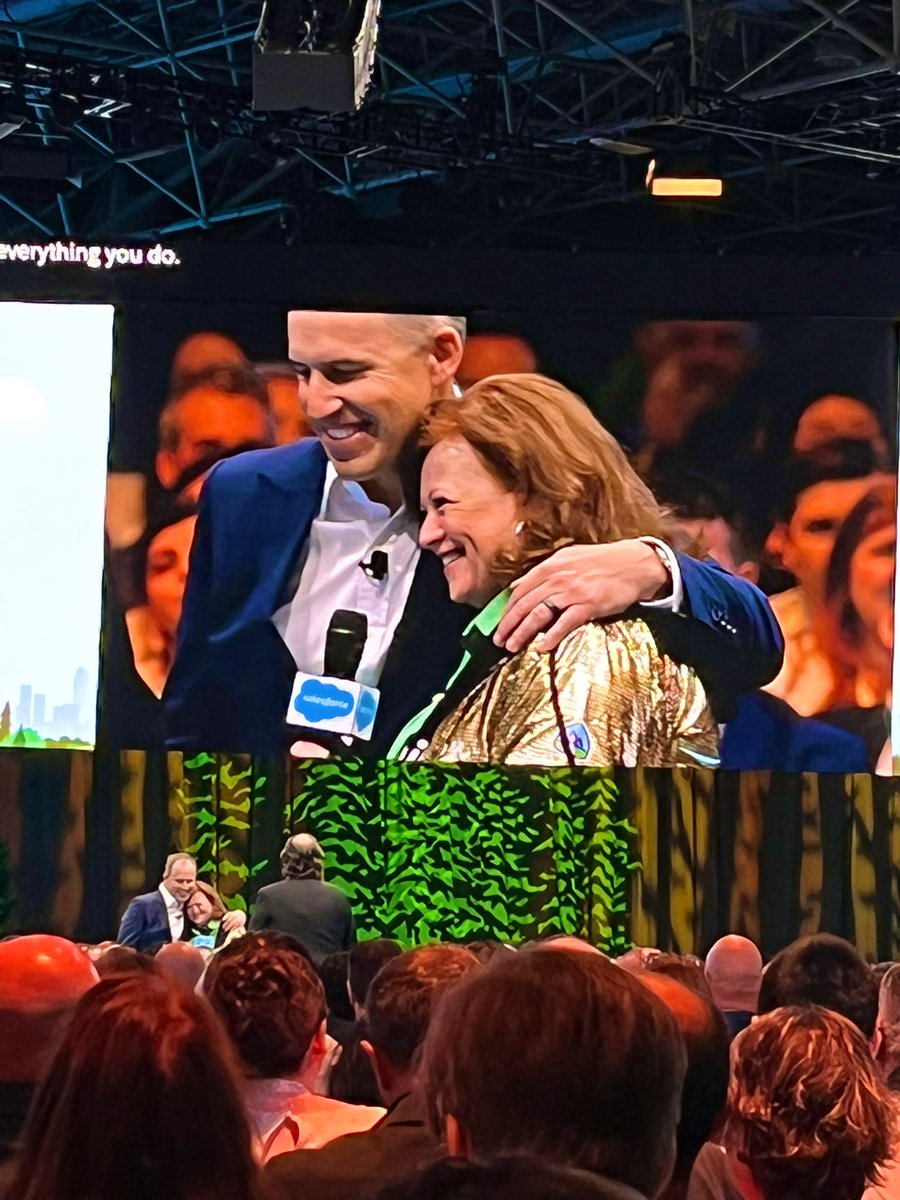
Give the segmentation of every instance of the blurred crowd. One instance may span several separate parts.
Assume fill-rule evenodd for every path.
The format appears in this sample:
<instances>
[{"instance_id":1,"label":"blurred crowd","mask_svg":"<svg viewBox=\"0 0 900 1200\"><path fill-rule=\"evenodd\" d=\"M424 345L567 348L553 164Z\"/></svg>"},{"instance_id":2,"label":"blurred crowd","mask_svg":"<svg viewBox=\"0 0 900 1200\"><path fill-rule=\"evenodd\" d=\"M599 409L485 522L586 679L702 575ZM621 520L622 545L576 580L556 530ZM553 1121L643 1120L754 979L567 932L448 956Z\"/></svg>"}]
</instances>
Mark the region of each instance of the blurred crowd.
<instances>
[{"instance_id":1,"label":"blurred crowd","mask_svg":"<svg viewBox=\"0 0 900 1200\"><path fill-rule=\"evenodd\" d=\"M578 1199L639 1200L877 1200L900 1195L896 1138L900 1080L900 964L867 965L851 944L825 933L802 938L764 964L758 948L744 936L726 935L712 946L705 959L637 947L614 961L578 937L552 936L517 947L485 939L404 949L389 939L361 942L316 961L297 938L272 929L246 933L205 954L188 942L170 942L154 956L114 945L83 947L50 935L25 935L0 942L0 1194L8 1200L375 1200Z\"/></svg>"},{"instance_id":2,"label":"blurred crowd","mask_svg":"<svg viewBox=\"0 0 900 1200\"><path fill-rule=\"evenodd\" d=\"M761 403L747 391L765 351L761 330L746 321L650 321L635 328L632 346L591 401L597 414L620 439L659 499L674 513L684 536L683 549L713 558L728 570L760 584L768 594L787 643L783 670L763 693L744 698L722 745L723 767L795 770L891 770L887 715L891 689L896 477L885 417L867 398L837 394L813 396L796 412ZM204 477L218 461L244 450L292 442L307 432L290 364L250 363L236 342L213 331L186 337L172 359L168 396L160 410L151 506L142 495L111 486L108 523L112 610L128 632L121 646L108 652L107 676L129 674L141 699L130 722L127 703L115 706L107 732L112 744L137 746L163 743L157 705L172 662L199 493ZM457 382L465 388L492 374L538 370L540 364L529 342L510 333L480 333L469 337Z\"/></svg>"}]
</instances>

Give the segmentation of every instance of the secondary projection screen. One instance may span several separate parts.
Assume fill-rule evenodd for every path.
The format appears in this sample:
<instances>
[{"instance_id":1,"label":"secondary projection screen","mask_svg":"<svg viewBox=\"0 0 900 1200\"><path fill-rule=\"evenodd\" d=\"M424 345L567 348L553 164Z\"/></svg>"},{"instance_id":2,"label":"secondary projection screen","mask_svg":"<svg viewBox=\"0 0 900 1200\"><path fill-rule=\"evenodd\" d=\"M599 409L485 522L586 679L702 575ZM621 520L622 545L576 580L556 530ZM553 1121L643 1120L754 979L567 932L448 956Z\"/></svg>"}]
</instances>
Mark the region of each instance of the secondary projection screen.
<instances>
[{"instance_id":1,"label":"secondary projection screen","mask_svg":"<svg viewBox=\"0 0 900 1200\"><path fill-rule=\"evenodd\" d=\"M109 431L114 309L107 305L51 304L5 302L0 305L0 514L0 559L3 565L3 585L0 589L0 746L88 748L95 740L104 543L103 528Z\"/></svg>"}]
</instances>

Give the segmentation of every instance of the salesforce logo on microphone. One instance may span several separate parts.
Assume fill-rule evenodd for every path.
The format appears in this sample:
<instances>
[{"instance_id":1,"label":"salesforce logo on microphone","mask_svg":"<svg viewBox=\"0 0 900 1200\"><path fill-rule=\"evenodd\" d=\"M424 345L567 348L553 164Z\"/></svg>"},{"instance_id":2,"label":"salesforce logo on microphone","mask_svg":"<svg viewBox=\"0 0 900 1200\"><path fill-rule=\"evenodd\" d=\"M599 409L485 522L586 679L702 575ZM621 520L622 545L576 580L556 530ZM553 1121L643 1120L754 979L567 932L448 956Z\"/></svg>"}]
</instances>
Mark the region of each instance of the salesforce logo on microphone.
<instances>
[{"instance_id":1,"label":"salesforce logo on microphone","mask_svg":"<svg viewBox=\"0 0 900 1200\"><path fill-rule=\"evenodd\" d=\"M314 726L336 718L348 717L353 711L357 698L353 691L342 689L332 683L313 678L303 681L293 705L304 721Z\"/></svg>"}]
</instances>

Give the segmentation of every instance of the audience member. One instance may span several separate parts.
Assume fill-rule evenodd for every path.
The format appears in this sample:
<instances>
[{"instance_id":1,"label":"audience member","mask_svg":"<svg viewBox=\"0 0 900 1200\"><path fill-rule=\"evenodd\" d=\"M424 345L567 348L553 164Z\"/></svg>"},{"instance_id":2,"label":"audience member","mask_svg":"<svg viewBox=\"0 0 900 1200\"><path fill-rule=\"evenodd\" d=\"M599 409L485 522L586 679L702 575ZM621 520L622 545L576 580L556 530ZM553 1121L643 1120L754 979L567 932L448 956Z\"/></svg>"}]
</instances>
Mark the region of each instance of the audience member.
<instances>
[{"instance_id":1,"label":"audience member","mask_svg":"<svg viewBox=\"0 0 900 1200\"><path fill-rule=\"evenodd\" d=\"M132 652L134 671L156 699L160 698L174 660L176 637L187 577L196 516L177 514L134 547L134 555L143 562L143 601L126 608L125 623Z\"/></svg>"},{"instance_id":2,"label":"audience member","mask_svg":"<svg viewBox=\"0 0 900 1200\"><path fill-rule=\"evenodd\" d=\"M770 599L786 642L783 670L764 690L788 702L803 717L856 701L842 676L836 625L826 596L826 574L840 525L866 493L891 479L867 442L841 441L821 447L813 454L798 456L788 465L776 519L765 546L772 560L796 579L796 585Z\"/></svg>"},{"instance_id":3,"label":"audience member","mask_svg":"<svg viewBox=\"0 0 900 1200\"><path fill-rule=\"evenodd\" d=\"M175 391L191 378L211 368L224 366L247 367L247 358L236 342L226 335L212 331L201 331L185 337L178 346L172 360L170 371L170 388Z\"/></svg>"},{"instance_id":4,"label":"audience member","mask_svg":"<svg viewBox=\"0 0 900 1200\"><path fill-rule=\"evenodd\" d=\"M480 968L475 956L461 946L424 946L389 960L377 974L367 992L367 1040L362 1044L373 1065L386 1115L369 1132L346 1135L321 1150L301 1151L279 1157L266 1172L274 1200L300 1195L312 1200L361 1200L381 1186L404 1178L441 1153L440 1142L428 1128L418 1074L418 1056L427 1033L435 1003L443 993L465 975Z\"/></svg>"},{"instance_id":5,"label":"audience member","mask_svg":"<svg viewBox=\"0 0 900 1200\"><path fill-rule=\"evenodd\" d=\"M889 1156L892 1139L892 1119L888 1094L858 1028L836 1013L814 1005L780 1008L761 1017L736 1039L732 1078L721 1145L707 1144L698 1157L687 1194L691 1200L859 1200Z\"/></svg>"},{"instance_id":6,"label":"audience member","mask_svg":"<svg viewBox=\"0 0 900 1200\"><path fill-rule=\"evenodd\" d=\"M327 1031L342 1047L353 1030L355 1014L349 997L348 964L349 951L339 951L325 957L317 968L324 989L328 1014Z\"/></svg>"},{"instance_id":7,"label":"audience member","mask_svg":"<svg viewBox=\"0 0 900 1200\"><path fill-rule=\"evenodd\" d=\"M126 974L152 974L156 972L155 958L132 947L112 944L95 961L95 967L100 978Z\"/></svg>"},{"instance_id":8,"label":"audience member","mask_svg":"<svg viewBox=\"0 0 900 1200\"><path fill-rule=\"evenodd\" d=\"M462 358L456 372L456 381L464 389L490 376L501 374L533 373L538 369L537 358L531 345L520 337L505 333L469 334L465 342Z\"/></svg>"},{"instance_id":9,"label":"audience member","mask_svg":"<svg viewBox=\"0 0 900 1200\"><path fill-rule=\"evenodd\" d=\"M346 897L339 889L324 881L324 853L313 835L301 833L287 839L280 856L282 880L262 888L258 893L249 925L250 931L273 930L292 936L305 947L317 965L329 954L349 949L355 941L355 931L351 907Z\"/></svg>"},{"instance_id":10,"label":"audience member","mask_svg":"<svg viewBox=\"0 0 900 1200\"><path fill-rule=\"evenodd\" d=\"M844 940L828 933L818 933L797 940L774 957L762 975L758 997L758 1014L766 1014L777 1008L816 1005L838 1013L850 1020L871 1043L875 1035L878 1011L878 986L871 970L853 946Z\"/></svg>"},{"instance_id":11,"label":"audience member","mask_svg":"<svg viewBox=\"0 0 900 1200\"><path fill-rule=\"evenodd\" d=\"M131 946L138 950L152 950L165 943L185 939L190 935L185 921L184 906L196 887L196 862L190 854L180 851L169 855L165 864L161 883L155 891L135 897L128 905L120 923L117 940L120 945Z\"/></svg>"},{"instance_id":12,"label":"audience member","mask_svg":"<svg viewBox=\"0 0 900 1200\"><path fill-rule=\"evenodd\" d=\"M731 1038L747 1026L756 1012L760 984L762 976L762 956L753 942L738 934L729 934L719 939L710 949L705 959L705 971L714 1002L723 1014Z\"/></svg>"},{"instance_id":13,"label":"audience member","mask_svg":"<svg viewBox=\"0 0 900 1200\"><path fill-rule=\"evenodd\" d=\"M323 988L314 967L289 936L277 933L250 934L225 947L211 959L204 980L204 991L235 1045L244 1077L243 1090L245 1105L256 1136L257 1153L263 1161L293 1149L319 1147L341 1135L370 1128L384 1113L384 1109L349 1105L315 1093L314 1089L329 1051L325 1030L325 1001Z\"/></svg>"},{"instance_id":14,"label":"audience member","mask_svg":"<svg viewBox=\"0 0 900 1200\"><path fill-rule=\"evenodd\" d=\"M70 941L50 935L32 934L0 942L0 1163L8 1158L19 1135L36 1087L42 1079L67 1026L77 1001L98 982L98 974L86 955Z\"/></svg>"},{"instance_id":15,"label":"audience member","mask_svg":"<svg viewBox=\"0 0 900 1200\"><path fill-rule=\"evenodd\" d=\"M446 1136L450 1154L488 1163L501 1156L530 1153L551 1162L584 1168L632 1187L651 1200L663 1190L675 1162L675 1138L686 1059L681 1037L667 1007L635 978L598 955L574 953L510 955L462 981L445 995L426 1038L422 1073L434 1132Z\"/></svg>"},{"instance_id":16,"label":"audience member","mask_svg":"<svg viewBox=\"0 0 900 1200\"><path fill-rule=\"evenodd\" d=\"M312 434L301 405L298 376L291 363L255 363L255 368L266 383L269 409L274 423L274 444L279 446L291 443Z\"/></svg>"},{"instance_id":17,"label":"audience member","mask_svg":"<svg viewBox=\"0 0 900 1200\"><path fill-rule=\"evenodd\" d=\"M241 1106L230 1048L218 1022L202 999L155 977L122 977L103 980L84 995L31 1109L6 1200L156 1200L201 1200L255 1200L260 1194L247 1123Z\"/></svg>"},{"instance_id":18,"label":"audience member","mask_svg":"<svg viewBox=\"0 0 900 1200\"><path fill-rule=\"evenodd\" d=\"M402 953L400 945L389 939L374 939L354 945L348 958L348 994L355 1016L354 1023L343 1044L343 1052L331 1075L329 1093L336 1098L352 1103L372 1104L378 1102L379 1091L370 1059L362 1047L362 1039L367 1036L365 1020L365 1001L370 984L384 964Z\"/></svg>"},{"instance_id":19,"label":"audience member","mask_svg":"<svg viewBox=\"0 0 900 1200\"><path fill-rule=\"evenodd\" d=\"M687 1058L687 1068L682 1092L681 1109L676 1137L676 1160L672 1177L661 1195L661 1200L682 1200L686 1195L693 1165L702 1147L716 1132L725 1106L729 1077L729 1040L724 1018L711 1000L666 973L654 973L652 968L637 978L662 1000L673 1016L684 1041Z\"/></svg>"},{"instance_id":20,"label":"audience member","mask_svg":"<svg viewBox=\"0 0 900 1200\"><path fill-rule=\"evenodd\" d=\"M427 1168L418 1176L405 1184L387 1188L380 1195L379 1200L640 1200L639 1194L629 1187L603 1179L588 1171L552 1165L534 1158L512 1157L498 1159L488 1164L465 1162L446 1159Z\"/></svg>"},{"instance_id":21,"label":"audience member","mask_svg":"<svg viewBox=\"0 0 900 1200\"><path fill-rule=\"evenodd\" d=\"M273 423L268 407L268 395L265 382L248 367L239 365L217 365L185 379L166 401L159 418L159 447L156 458L156 471L160 484L171 493L196 503L200 488L192 489L190 497L185 495L185 489L194 483L218 461L241 450L272 446L274 439Z\"/></svg>"},{"instance_id":22,"label":"audience member","mask_svg":"<svg viewBox=\"0 0 900 1200\"><path fill-rule=\"evenodd\" d=\"M712 993L706 977L702 961L695 956L670 953L659 953L649 958L644 967L645 971L666 976L675 980L712 1004L713 1000Z\"/></svg>"},{"instance_id":23,"label":"audience member","mask_svg":"<svg viewBox=\"0 0 900 1200\"><path fill-rule=\"evenodd\" d=\"M175 942L161 946L153 961L159 973L174 983L184 986L191 990L195 989L203 974L205 967L205 959L197 947L185 942Z\"/></svg>"},{"instance_id":24,"label":"audience member","mask_svg":"<svg viewBox=\"0 0 900 1200\"><path fill-rule=\"evenodd\" d=\"M889 1090L894 1094L900 1093L900 964L892 964L880 980L877 1025L877 1046L876 1057Z\"/></svg>"},{"instance_id":25,"label":"audience member","mask_svg":"<svg viewBox=\"0 0 900 1200\"><path fill-rule=\"evenodd\" d=\"M854 397L838 394L827 394L811 402L799 415L792 441L792 450L796 453L811 453L836 440L849 439L868 442L878 458L887 459L889 455L888 443L878 415L868 404Z\"/></svg>"}]
</instances>

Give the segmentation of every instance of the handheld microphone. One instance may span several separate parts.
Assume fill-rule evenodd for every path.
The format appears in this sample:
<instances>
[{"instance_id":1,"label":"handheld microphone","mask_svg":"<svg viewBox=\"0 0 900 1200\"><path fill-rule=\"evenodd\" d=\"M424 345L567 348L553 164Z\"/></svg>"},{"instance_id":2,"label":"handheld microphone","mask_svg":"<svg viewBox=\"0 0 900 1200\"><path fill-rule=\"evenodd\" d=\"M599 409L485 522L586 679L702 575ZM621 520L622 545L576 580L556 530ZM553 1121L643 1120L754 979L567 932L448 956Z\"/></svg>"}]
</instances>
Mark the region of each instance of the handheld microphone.
<instances>
[{"instance_id":1,"label":"handheld microphone","mask_svg":"<svg viewBox=\"0 0 900 1200\"><path fill-rule=\"evenodd\" d=\"M313 730L370 740L379 699L378 689L356 682L355 676L361 661L367 637L368 625L366 614L351 610L336 610L330 620L326 635L322 675L312 675L298 670L294 683L286 721Z\"/></svg>"},{"instance_id":2,"label":"handheld microphone","mask_svg":"<svg viewBox=\"0 0 900 1200\"><path fill-rule=\"evenodd\" d=\"M360 664L368 632L368 622L365 614L350 610L336 610L330 620L326 635L324 655L324 675L346 680L354 680Z\"/></svg>"},{"instance_id":3,"label":"handheld microphone","mask_svg":"<svg viewBox=\"0 0 900 1200\"><path fill-rule=\"evenodd\" d=\"M359 565L369 578L373 579L379 582L385 580L388 576L388 571L389 561L387 552L383 550L374 550L371 553L369 562L360 561Z\"/></svg>"}]
</instances>

